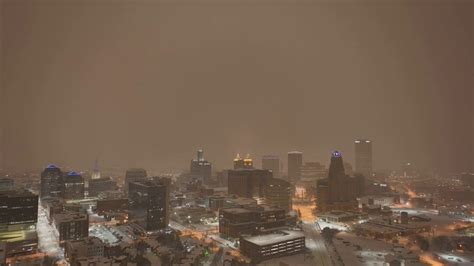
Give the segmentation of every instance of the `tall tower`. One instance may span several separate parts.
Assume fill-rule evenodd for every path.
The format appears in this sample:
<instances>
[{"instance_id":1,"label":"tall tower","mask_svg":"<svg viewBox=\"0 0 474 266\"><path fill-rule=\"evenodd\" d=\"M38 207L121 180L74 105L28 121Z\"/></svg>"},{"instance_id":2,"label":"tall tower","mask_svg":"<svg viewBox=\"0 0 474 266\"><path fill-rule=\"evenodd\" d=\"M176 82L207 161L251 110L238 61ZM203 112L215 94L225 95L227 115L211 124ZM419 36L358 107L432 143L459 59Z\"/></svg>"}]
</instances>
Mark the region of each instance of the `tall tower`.
<instances>
[{"instance_id":1,"label":"tall tower","mask_svg":"<svg viewBox=\"0 0 474 266\"><path fill-rule=\"evenodd\" d=\"M40 197L42 199L46 197L59 197L61 192L61 182L63 173L62 173L60 168L53 164L49 164L44 170L41 174Z\"/></svg>"},{"instance_id":2,"label":"tall tower","mask_svg":"<svg viewBox=\"0 0 474 266\"><path fill-rule=\"evenodd\" d=\"M241 157L240 158L240 154L237 154L236 157L233 162L234 167L235 171L237 169L253 169L253 160L251 159L249 154L248 153L245 159Z\"/></svg>"},{"instance_id":3,"label":"tall tower","mask_svg":"<svg viewBox=\"0 0 474 266\"><path fill-rule=\"evenodd\" d=\"M367 178L371 176L373 172L372 165L372 141L367 139L357 139L359 140L355 140L355 172L359 174L361 174Z\"/></svg>"},{"instance_id":4,"label":"tall tower","mask_svg":"<svg viewBox=\"0 0 474 266\"><path fill-rule=\"evenodd\" d=\"M303 160L303 153L298 151L291 151L293 152L288 152L288 179L291 183L292 182L298 181L301 177L301 168Z\"/></svg>"},{"instance_id":5,"label":"tall tower","mask_svg":"<svg viewBox=\"0 0 474 266\"><path fill-rule=\"evenodd\" d=\"M329 169L328 175L329 191L329 202L342 202L347 200L346 195L347 195L348 185L343 163L342 154L335 150L332 154Z\"/></svg>"},{"instance_id":6,"label":"tall tower","mask_svg":"<svg viewBox=\"0 0 474 266\"><path fill-rule=\"evenodd\" d=\"M212 164L206 160L204 158L202 149L197 150L197 158L192 160L191 163L190 169L190 173L193 178L195 178L199 179L203 181L203 183L208 184L211 180L212 168Z\"/></svg>"},{"instance_id":7,"label":"tall tower","mask_svg":"<svg viewBox=\"0 0 474 266\"><path fill-rule=\"evenodd\" d=\"M99 168L98 161L98 159L96 159L94 164L94 168L92 172L91 179L100 179L101 175Z\"/></svg>"},{"instance_id":8,"label":"tall tower","mask_svg":"<svg viewBox=\"0 0 474 266\"><path fill-rule=\"evenodd\" d=\"M279 178L280 174L280 161L278 156L274 155L264 155L262 158L262 169L269 170L271 170L273 173L273 177L275 178Z\"/></svg>"}]
</instances>

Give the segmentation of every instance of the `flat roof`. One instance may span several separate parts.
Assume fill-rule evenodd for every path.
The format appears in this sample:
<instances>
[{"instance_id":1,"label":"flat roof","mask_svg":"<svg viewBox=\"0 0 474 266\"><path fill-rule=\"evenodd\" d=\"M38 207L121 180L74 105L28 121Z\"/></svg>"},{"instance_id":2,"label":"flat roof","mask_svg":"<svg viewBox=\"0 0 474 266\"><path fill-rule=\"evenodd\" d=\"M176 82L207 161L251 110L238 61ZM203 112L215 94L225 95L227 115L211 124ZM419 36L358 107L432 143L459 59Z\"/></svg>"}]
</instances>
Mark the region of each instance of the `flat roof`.
<instances>
[{"instance_id":1,"label":"flat roof","mask_svg":"<svg viewBox=\"0 0 474 266\"><path fill-rule=\"evenodd\" d=\"M305 237L303 232L301 231L295 231L283 230L278 233L274 233L270 234L253 236L248 237L244 237L245 240L252 243L257 245L262 246L268 245L281 242L297 239Z\"/></svg>"},{"instance_id":2,"label":"flat roof","mask_svg":"<svg viewBox=\"0 0 474 266\"><path fill-rule=\"evenodd\" d=\"M86 220L88 217L88 215L83 213L75 212L66 212L64 213L54 214L53 219L58 223L63 222L67 222L81 220Z\"/></svg>"},{"instance_id":3,"label":"flat roof","mask_svg":"<svg viewBox=\"0 0 474 266\"><path fill-rule=\"evenodd\" d=\"M227 209L222 209L223 212L234 213L234 214L241 213L249 213L253 212L253 211L243 208L225 208Z\"/></svg>"}]
</instances>

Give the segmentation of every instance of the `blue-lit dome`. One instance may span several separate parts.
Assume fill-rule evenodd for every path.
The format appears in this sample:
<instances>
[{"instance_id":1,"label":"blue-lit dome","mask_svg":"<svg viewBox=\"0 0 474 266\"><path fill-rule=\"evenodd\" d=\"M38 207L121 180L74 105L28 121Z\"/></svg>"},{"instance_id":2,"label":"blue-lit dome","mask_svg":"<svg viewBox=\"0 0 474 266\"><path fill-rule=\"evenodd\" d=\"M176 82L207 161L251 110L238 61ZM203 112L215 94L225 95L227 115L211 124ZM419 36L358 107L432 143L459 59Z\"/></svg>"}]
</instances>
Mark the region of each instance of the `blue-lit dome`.
<instances>
[{"instance_id":1,"label":"blue-lit dome","mask_svg":"<svg viewBox=\"0 0 474 266\"><path fill-rule=\"evenodd\" d=\"M58 169L59 167L54 164L49 164L47 167L47 169Z\"/></svg>"},{"instance_id":2,"label":"blue-lit dome","mask_svg":"<svg viewBox=\"0 0 474 266\"><path fill-rule=\"evenodd\" d=\"M334 151L332 154L333 157L340 157L343 155L338 151Z\"/></svg>"},{"instance_id":3,"label":"blue-lit dome","mask_svg":"<svg viewBox=\"0 0 474 266\"><path fill-rule=\"evenodd\" d=\"M69 171L67 175L70 176L80 176L80 174L74 171L71 171L70 173Z\"/></svg>"}]
</instances>

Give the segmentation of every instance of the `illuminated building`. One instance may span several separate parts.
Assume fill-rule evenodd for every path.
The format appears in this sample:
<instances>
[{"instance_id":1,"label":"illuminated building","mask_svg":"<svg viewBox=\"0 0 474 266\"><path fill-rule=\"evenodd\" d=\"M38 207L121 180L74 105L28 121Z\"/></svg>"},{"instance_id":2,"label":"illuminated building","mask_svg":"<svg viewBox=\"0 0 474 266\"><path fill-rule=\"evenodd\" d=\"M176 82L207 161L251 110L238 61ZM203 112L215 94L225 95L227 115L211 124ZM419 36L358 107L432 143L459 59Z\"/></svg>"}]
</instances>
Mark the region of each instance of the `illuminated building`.
<instances>
[{"instance_id":1,"label":"illuminated building","mask_svg":"<svg viewBox=\"0 0 474 266\"><path fill-rule=\"evenodd\" d=\"M252 263L256 263L273 258L284 256L289 256L306 251L305 250L305 237L303 232L299 231L290 231L284 230L266 235L251 236L249 237L242 237L240 240L240 251L246 256L251 259Z\"/></svg>"},{"instance_id":2,"label":"illuminated building","mask_svg":"<svg viewBox=\"0 0 474 266\"><path fill-rule=\"evenodd\" d=\"M203 158L203 150L198 150L197 154L197 158L192 160L191 163L190 170L190 174L192 178L196 178L200 180L205 184L209 184L210 182L212 170L212 164Z\"/></svg>"},{"instance_id":3,"label":"illuminated building","mask_svg":"<svg viewBox=\"0 0 474 266\"><path fill-rule=\"evenodd\" d=\"M133 168L126 171L126 172L124 184L124 189L125 193L128 193L129 189L129 184L132 182L142 181L147 179L147 174L146 170L139 168Z\"/></svg>"},{"instance_id":4,"label":"illuminated building","mask_svg":"<svg viewBox=\"0 0 474 266\"><path fill-rule=\"evenodd\" d=\"M355 140L355 172L359 174L361 174L367 178L371 176L373 172L372 165L372 141L367 139L357 139L359 140Z\"/></svg>"},{"instance_id":5,"label":"illuminated building","mask_svg":"<svg viewBox=\"0 0 474 266\"><path fill-rule=\"evenodd\" d=\"M237 154L235 159L234 160L234 168L235 170L240 169L253 169L253 160L251 159L249 154L247 154L247 156L245 159L241 158L239 154Z\"/></svg>"},{"instance_id":6,"label":"illuminated building","mask_svg":"<svg viewBox=\"0 0 474 266\"><path fill-rule=\"evenodd\" d=\"M83 199L84 197L84 190L85 192L84 184L84 180L82 176L76 172L72 171L63 176L61 180L62 189L61 190L63 199L68 200L72 200Z\"/></svg>"},{"instance_id":7,"label":"illuminated building","mask_svg":"<svg viewBox=\"0 0 474 266\"><path fill-rule=\"evenodd\" d=\"M330 165L327 179L318 180L316 189L317 197L317 205L319 210L346 209L355 208L357 205L356 198L364 195L365 180L364 176L358 175L351 177L345 174L341 152L336 151L332 153Z\"/></svg>"},{"instance_id":8,"label":"illuminated building","mask_svg":"<svg viewBox=\"0 0 474 266\"><path fill-rule=\"evenodd\" d=\"M261 232L285 226L287 223L286 210L272 206L264 205L259 205L254 207L219 209L219 232L221 236L229 238L237 238L243 235L252 235L261 233Z\"/></svg>"},{"instance_id":9,"label":"illuminated building","mask_svg":"<svg viewBox=\"0 0 474 266\"><path fill-rule=\"evenodd\" d=\"M270 170L252 169L240 169L236 170L228 170L228 194L235 195L240 197L255 198L264 198L264 188L268 179L272 178L272 173Z\"/></svg>"},{"instance_id":10,"label":"illuminated building","mask_svg":"<svg viewBox=\"0 0 474 266\"><path fill-rule=\"evenodd\" d=\"M303 152L293 151L292 152L288 152L288 180L291 182L295 182L300 180L301 176L301 172L300 172L302 164L303 164Z\"/></svg>"},{"instance_id":11,"label":"illuminated building","mask_svg":"<svg viewBox=\"0 0 474 266\"><path fill-rule=\"evenodd\" d=\"M92 180L96 179L100 179L101 177L101 175L98 164L98 160L96 160L95 163L94 168L92 172L91 178Z\"/></svg>"},{"instance_id":12,"label":"illuminated building","mask_svg":"<svg viewBox=\"0 0 474 266\"><path fill-rule=\"evenodd\" d=\"M89 217L87 213L75 212L61 212L63 213L53 214L53 224L58 234L58 238L61 243L67 240L74 240L83 238L88 236L89 230L88 232L89 226Z\"/></svg>"},{"instance_id":13,"label":"illuminated building","mask_svg":"<svg viewBox=\"0 0 474 266\"><path fill-rule=\"evenodd\" d=\"M274 155L264 155L262 158L262 169L267 170L271 170L274 178L279 178L280 176L280 161L278 156Z\"/></svg>"},{"instance_id":14,"label":"illuminated building","mask_svg":"<svg viewBox=\"0 0 474 266\"><path fill-rule=\"evenodd\" d=\"M289 212L292 208L292 185L287 181L281 179L271 178L265 183L264 196L264 201L266 205L275 206L283 209Z\"/></svg>"},{"instance_id":15,"label":"illuminated building","mask_svg":"<svg viewBox=\"0 0 474 266\"><path fill-rule=\"evenodd\" d=\"M0 192L0 243L6 242L6 256L11 256L22 255L34 253L37 251L37 247L38 239L36 231L36 226L38 215L38 196L26 190L14 190L12 191L8 191Z\"/></svg>"},{"instance_id":16,"label":"illuminated building","mask_svg":"<svg viewBox=\"0 0 474 266\"><path fill-rule=\"evenodd\" d=\"M139 225L145 230L150 231L162 229L167 227L169 223L170 211L170 180L166 178L159 179L156 179L152 181L143 181L133 182L129 184L129 209L130 221L131 221Z\"/></svg>"},{"instance_id":17,"label":"illuminated building","mask_svg":"<svg viewBox=\"0 0 474 266\"><path fill-rule=\"evenodd\" d=\"M41 174L40 196L41 198L42 199L46 197L59 197L61 193L61 181L63 173L61 172L60 168L53 164L49 164L44 170Z\"/></svg>"}]
</instances>

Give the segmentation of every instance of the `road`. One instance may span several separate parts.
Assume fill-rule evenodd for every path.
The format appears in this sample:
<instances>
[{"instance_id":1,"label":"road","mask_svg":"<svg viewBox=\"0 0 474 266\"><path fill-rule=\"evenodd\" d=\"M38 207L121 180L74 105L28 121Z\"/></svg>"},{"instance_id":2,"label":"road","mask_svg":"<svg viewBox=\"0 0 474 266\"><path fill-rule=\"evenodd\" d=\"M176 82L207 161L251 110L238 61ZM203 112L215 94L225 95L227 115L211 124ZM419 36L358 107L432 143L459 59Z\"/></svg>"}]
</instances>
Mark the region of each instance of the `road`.
<instances>
[{"instance_id":1,"label":"road","mask_svg":"<svg viewBox=\"0 0 474 266\"><path fill-rule=\"evenodd\" d=\"M59 260L60 265L67 265L64 255L64 250L59 245L58 237L56 229L50 224L47 216L47 212L40 204L39 208L37 225L38 241L39 250L44 253Z\"/></svg>"},{"instance_id":2,"label":"road","mask_svg":"<svg viewBox=\"0 0 474 266\"><path fill-rule=\"evenodd\" d=\"M322 236L321 237L320 230L314 222L304 222L302 227L306 237L306 246L311 250L315 264L315 265L328 266L333 266L332 262Z\"/></svg>"}]
</instances>

